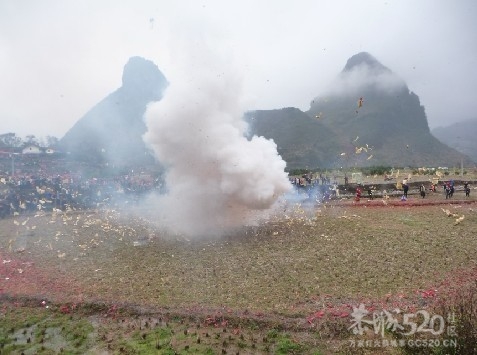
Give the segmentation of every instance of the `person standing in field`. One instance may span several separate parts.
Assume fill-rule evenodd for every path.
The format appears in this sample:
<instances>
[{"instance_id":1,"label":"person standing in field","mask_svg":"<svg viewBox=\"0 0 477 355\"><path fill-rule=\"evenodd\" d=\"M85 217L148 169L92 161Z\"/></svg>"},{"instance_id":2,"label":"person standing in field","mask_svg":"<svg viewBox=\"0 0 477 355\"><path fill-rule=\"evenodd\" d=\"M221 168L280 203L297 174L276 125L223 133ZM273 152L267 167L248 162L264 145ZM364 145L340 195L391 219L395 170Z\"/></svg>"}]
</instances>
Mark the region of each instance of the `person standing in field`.
<instances>
[{"instance_id":1,"label":"person standing in field","mask_svg":"<svg viewBox=\"0 0 477 355\"><path fill-rule=\"evenodd\" d=\"M424 198L426 194L425 189L425 188L424 184L421 184L419 188L420 194L422 198Z\"/></svg>"},{"instance_id":2,"label":"person standing in field","mask_svg":"<svg viewBox=\"0 0 477 355\"><path fill-rule=\"evenodd\" d=\"M408 194L409 186L407 183L407 179L406 179L404 180L403 181L403 195L406 199L408 198Z\"/></svg>"},{"instance_id":3,"label":"person standing in field","mask_svg":"<svg viewBox=\"0 0 477 355\"><path fill-rule=\"evenodd\" d=\"M358 203L360 201L361 195L361 190L359 186L356 189L356 195L355 199Z\"/></svg>"},{"instance_id":4,"label":"person standing in field","mask_svg":"<svg viewBox=\"0 0 477 355\"><path fill-rule=\"evenodd\" d=\"M464 185L465 196L468 197L470 196L470 192L469 183L467 182L465 182Z\"/></svg>"}]
</instances>

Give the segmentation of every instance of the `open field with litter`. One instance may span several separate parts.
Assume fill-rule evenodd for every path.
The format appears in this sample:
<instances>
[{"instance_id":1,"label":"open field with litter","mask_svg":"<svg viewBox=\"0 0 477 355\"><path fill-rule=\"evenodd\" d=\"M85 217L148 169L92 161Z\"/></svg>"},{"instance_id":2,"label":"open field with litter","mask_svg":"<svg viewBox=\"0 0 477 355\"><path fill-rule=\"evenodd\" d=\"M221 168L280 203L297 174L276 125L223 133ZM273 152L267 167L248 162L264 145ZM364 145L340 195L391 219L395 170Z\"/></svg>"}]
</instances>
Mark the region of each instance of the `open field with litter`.
<instances>
[{"instance_id":1,"label":"open field with litter","mask_svg":"<svg viewBox=\"0 0 477 355\"><path fill-rule=\"evenodd\" d=\"M363 304L370 309L435 310L441 300L452 300L459 291L474 287L477 281L477 207L475 196L467 199L460 192L449 202L440 193L425 200L413 196L403 203L397 199L354 202L350 200L336 201L306 209L297 203L262 226L248 227L222 238L192 240L167 234L151 221L119 211L75 211L17 216L0 220L0 290L3 306L0 321L0 341L3 353L33 349L31 353L44 352L103 353L294 353L401 353L405 348L350 348L351 341L359 339L351 330L353 309ZM395 334L387 332L391 340Z\"/></svg>"}]
</instances>

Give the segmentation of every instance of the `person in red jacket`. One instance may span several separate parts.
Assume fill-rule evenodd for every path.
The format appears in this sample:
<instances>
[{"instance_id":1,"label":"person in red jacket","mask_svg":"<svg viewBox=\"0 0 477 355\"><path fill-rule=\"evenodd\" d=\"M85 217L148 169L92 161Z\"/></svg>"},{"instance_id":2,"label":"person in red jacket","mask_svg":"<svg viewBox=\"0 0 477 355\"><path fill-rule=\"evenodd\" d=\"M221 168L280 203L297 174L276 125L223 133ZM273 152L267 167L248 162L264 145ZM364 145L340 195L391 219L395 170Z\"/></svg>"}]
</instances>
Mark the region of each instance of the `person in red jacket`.
<instances>
[{"instance_id":1,"label":"person in red jacket","mask_svg":"<svg viewBox=\"0 0 477 355\"><path fill-rule=\"evenodd\" d=\"M356 196L355 200L358 201L360 201L361 195L361 190L359 186L356 189Z\"/></svg>"}]
</instances>

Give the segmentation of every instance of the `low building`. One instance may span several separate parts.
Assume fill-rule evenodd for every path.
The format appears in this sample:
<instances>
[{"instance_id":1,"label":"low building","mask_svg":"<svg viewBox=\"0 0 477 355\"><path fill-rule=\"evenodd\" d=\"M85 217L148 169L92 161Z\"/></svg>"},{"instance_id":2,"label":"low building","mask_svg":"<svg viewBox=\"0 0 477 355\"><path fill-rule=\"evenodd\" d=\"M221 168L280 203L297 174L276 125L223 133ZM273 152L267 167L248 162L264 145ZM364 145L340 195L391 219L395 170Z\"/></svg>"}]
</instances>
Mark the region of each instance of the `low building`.
<instances>
[{"instance_id":1,"label":"low building","mask_svg":"<svg viewBox=\"0 0 477 355\"><path fill-rule=\"evenodd\" d=\"M22 150L22 154L41 154L42 152L42 150L38 146L31 144L30 145L26 145Z\"/></svg>"}]
</instances>

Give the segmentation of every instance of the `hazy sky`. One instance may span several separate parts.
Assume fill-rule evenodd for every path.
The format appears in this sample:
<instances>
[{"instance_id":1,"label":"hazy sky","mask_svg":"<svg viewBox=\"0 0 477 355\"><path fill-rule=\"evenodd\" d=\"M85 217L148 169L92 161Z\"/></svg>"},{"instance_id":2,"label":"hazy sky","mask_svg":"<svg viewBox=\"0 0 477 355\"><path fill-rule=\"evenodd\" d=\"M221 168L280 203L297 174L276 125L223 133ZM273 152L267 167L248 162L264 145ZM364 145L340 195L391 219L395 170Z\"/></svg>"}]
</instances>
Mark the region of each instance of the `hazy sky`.
<instances>
[{"instance_id":1,"label":"hazy sky","mask_svg":"<svg viewBox=\"0 0 477 355\"><path fill-rule=\"evenodd\" d=\"M234 62L233 68L240 71L248 109L272 109L292 106L307 110L312 99L325 91L344 66L349 57L361 51L367 51L405 80L411 90L417 94L425 108L431 127L477 116L477 0L360 0L305 0L299 1L257 0L226 1L222 0L124 0L0 0L0 133L14 132L23 137L31 133L38 137L52 135L61 138L69 128L93 106L120 86L123 67L131 56L141 56L156 63L165 76L181 69L176 66L178 55L196 59L197 67L188 69L200 71L201 60L207 60L209 55L201 56L204 46L221 57ZM217 75L228 69L225 63L217 68Z\"/></svg>"}]
</instances>

